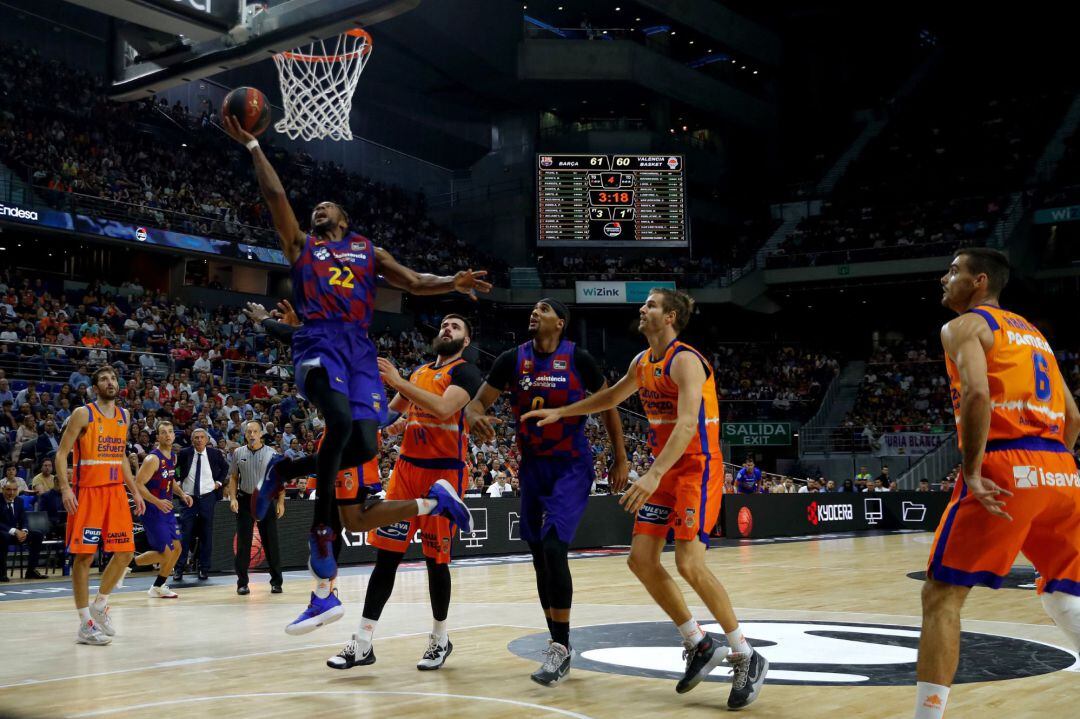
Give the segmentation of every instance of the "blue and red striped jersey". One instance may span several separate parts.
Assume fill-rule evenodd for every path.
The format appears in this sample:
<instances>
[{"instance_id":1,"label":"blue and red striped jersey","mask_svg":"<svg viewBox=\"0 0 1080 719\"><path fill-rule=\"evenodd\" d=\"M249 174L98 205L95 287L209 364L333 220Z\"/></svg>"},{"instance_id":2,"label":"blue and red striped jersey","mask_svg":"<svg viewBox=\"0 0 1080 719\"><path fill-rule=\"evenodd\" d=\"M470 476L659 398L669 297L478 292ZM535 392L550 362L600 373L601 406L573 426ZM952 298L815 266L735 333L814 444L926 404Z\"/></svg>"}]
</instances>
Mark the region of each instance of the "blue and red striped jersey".
<instances>
[{"instance_id":1,"label":"blue and red striped jersey","mask_svg":"<svg viewBox=\"0 0 1080 719\"><path fill-rule=\"evenodd\" d=\"M158 449L154 449L151 453L159 458L159 466L157 470L147 483L148 490L157 498L163 500L171 500L171 483L175 476L175 453L167 457Z\"/></svg>"},{"instance_id":2,"label":"blue and red striped jersey","mask_svg":"<svg viewBox=\"0 0 1080 719\"><path fill-rule=\"evenodd\" d=\"M375 247L368 239L356 233L350 233L337 242L324 240L308 235L300 254L291 269L294 308L302 321L328 320L359 324L363 329L367 329L373 316L376 288Z\"/></svg>"},{"instance_id":3,"label":"blue and red striped jersey","mask_svg":"<svg viewBox=\"0 0 1080 719\"><path fill-rule=\"evenodd\" d=\"M591 453L585 433L585 416L570 417L543 427L538 427L534 419L524 423L520 419L522 414L535 409L563 407L574 403L586 397L585 384L574 363L575 347L573 342L563 340L551 355L540 355L534 352L532 340L521 345L517 349L516 381L511 384L512 407L517 419L517 438L523 454L565 458L589 457Z\"/></svg>"}]
</instances>

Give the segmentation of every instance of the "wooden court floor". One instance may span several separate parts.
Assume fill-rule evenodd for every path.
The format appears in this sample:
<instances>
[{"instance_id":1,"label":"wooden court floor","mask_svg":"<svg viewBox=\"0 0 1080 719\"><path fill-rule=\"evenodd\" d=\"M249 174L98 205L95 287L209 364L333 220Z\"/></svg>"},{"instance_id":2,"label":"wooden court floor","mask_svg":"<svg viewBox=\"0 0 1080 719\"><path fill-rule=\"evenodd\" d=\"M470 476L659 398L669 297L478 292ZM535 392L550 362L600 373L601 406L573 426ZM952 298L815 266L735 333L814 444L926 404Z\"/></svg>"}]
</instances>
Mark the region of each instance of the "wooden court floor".
<instances>
[{"instance_id":1,"label":"wooden court floor","mask_svg":"<svg viewBox=\"0 0 1080 719\"><path fill-rule=\"evenodd\" d=\"M154 600L141 592L113 594L113 615L119 633L110 647L75 645L76 618L68 592L53 598L0 601L0 714L33 717L144 717L149 716L310 717L592 717L712 717L723 711L728 689L724 670L686 695L674 693L674 679L656 672L681 666L675 632L626 568L623 555L574 560L575 598L572 641L583 656L563 684L550 690L528 680L537 662L514 653L541 647L543 624L535 598L531 564L519 563L455 567L450 636L455 650L441 671L416 671L431 626L424 572L402 571L375 637L376 664L340 672L325 667L325 659L338 651L358 623L367 575L344 576L338 585L348 612L343 620L303 637L289 637L281 630L305 604L310 587L302 572L287 575L284 595L271 596L264 575L254 575L251 596L236 596L232 583L182 588L179 601ZM924 568L931 535L920 533L716 548L708 552L709 563L728 588L749 637L772 662L775 676L804 684L766 684L759 700L743 713L751 717L910 717L914 691L904 674L912 671L921 582L906 575ZM1045 616L1033 590L974 590L965 612L962 667L980 679L954 687L947 717L1077 717L1080 673L1063 636ZM689 594L699 621L710 619ZM672 553L663 559L674 574ZM2 593L19 587L0 584Z\"/></svg>"}]
</instances>

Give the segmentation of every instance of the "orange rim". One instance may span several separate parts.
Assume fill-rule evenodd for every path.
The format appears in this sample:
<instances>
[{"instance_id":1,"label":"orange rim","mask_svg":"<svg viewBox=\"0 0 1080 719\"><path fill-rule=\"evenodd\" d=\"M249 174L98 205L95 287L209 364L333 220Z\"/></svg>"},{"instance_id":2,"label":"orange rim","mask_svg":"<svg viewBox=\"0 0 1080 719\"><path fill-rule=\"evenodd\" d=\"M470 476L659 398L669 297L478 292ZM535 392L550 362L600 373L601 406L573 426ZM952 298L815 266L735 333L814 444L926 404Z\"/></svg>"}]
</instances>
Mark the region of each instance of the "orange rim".
<instances>
[{"instance_id":1,"label":"orange rim","mask_svg":"<svg viewBox=\"0 0 1080 719\"><path fill-rule=\"evenodd\" d=\"M311 55L287 51L280 53L286 59L304 62L336 62L349 60L361 55L366 55L371 52L373 40L368 32L360 28L355 28L342 33L349 36L363 38L364 42L360 49L350 53L329 55Z\"/></svg>"}]
</instances>

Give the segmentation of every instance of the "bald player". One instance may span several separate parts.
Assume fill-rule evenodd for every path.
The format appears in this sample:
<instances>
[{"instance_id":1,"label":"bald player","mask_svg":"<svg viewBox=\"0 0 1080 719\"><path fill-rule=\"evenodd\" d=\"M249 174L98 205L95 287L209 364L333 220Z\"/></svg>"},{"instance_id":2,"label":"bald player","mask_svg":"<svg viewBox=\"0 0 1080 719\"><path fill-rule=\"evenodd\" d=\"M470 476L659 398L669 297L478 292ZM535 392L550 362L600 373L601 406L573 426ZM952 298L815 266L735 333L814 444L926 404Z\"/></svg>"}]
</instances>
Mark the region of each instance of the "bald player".
<instances>
[{"instance_id":1,"label":"bald player","mask_svg":"<svg viewBox=\"0 0 1080 719\"><path fill-rule=\"evenodd\" d=\"M1080 411L1062 376L1049 343L1027 319L1000 307L1000 295L1009 278L1009 260L1000 252L986 247L959 250L942 279L942 304L959 315L944 325L941 332L962 459L960 476L936 533L922 592L923 619L917 667L916 719L937 719L943 715L959 659L961 609L972 586L983 585L997 590L1021 550L1038 570L1037 591L1048 614L1080 650L1080 475L1071 451L1080 433Z\"/></svg>"}]
</instances>

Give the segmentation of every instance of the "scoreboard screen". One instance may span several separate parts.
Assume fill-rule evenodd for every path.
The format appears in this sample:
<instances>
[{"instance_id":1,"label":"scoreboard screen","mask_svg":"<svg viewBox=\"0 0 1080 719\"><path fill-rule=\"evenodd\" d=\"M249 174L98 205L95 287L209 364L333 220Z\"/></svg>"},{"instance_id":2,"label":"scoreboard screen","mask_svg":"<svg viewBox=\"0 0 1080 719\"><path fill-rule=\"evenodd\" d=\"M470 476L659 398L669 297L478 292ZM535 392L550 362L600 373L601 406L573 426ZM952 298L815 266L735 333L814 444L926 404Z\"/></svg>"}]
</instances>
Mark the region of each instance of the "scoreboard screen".
<instances>
[{"instance_id":1,"label":"scoreboard screen","mask_svg":"<svg viewBox=\"0 0 1080 719\"><path fill-rule=\"evenodd\" d=\"M597 246L620 247L634 246L685 247L689 245L685 209L684 157L676 155L537 155L537 208L538 246Z\"/></svg>"}]
</instances>

